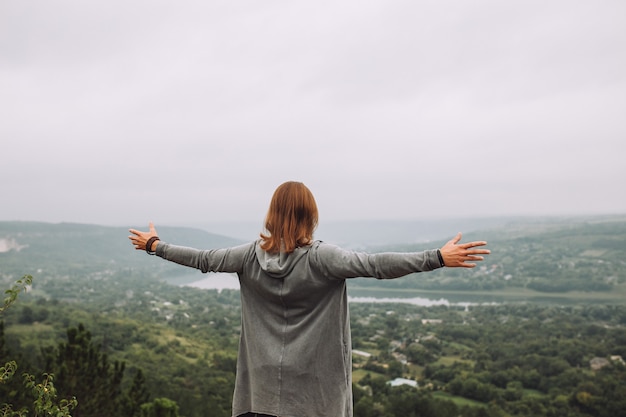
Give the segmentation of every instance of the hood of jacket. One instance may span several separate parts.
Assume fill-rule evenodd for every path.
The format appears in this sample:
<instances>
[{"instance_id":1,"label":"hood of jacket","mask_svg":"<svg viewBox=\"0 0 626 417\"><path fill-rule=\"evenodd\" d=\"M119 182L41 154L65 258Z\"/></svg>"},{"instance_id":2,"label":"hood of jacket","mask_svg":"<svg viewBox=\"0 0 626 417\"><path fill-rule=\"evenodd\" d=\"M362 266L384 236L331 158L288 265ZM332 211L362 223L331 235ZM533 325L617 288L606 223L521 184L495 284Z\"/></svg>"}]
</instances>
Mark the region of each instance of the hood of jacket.
<instances>
[{"instance_id":1,"label":"hood of jacket","mask_svg":"<svg viewBox=\"0 0 626 417\"><path fill-rule=\"evenodd\" d=\"M260 248L260 241L258 241L255 249L257 258L260 265L261 269L271 276L278 279L282 279L290 273L301 258L305 256L311 247L312 246L307 246L296 248L292 253L288 254L284 252L274 253L269 253Z\"/></svg>"}]
</instances>

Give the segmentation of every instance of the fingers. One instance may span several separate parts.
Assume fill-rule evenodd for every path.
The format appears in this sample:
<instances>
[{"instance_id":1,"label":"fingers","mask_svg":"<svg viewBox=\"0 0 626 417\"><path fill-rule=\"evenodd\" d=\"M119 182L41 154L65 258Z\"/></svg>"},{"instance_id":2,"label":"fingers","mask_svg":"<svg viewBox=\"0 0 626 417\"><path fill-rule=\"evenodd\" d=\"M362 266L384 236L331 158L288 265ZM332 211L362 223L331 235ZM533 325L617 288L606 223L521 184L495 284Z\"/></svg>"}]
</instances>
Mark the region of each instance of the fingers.
<instances>
[{"instance_id":1,"label":"fingers","mask_svg":"<svg viewBox=\"0 0 626 417\"><path fill-rule=\"evenodd\" d=\"M130 234L128 237L133 245L134 245L136 250L145 250L146 244L149 237L154 236L158 236L155 228L153 222L149 222L149 232L144 232L134 229L129 229Z\"/></svg>"},{"instance_id":2,"label":"fingers","mask_svg":"<svg viewBox=\"0 0 626 417\"><path fill-rule=\"evenodd\" d=\"M466 249L479 246L483 246L487 245L487 242L485 241L474 241L470 242L459 245L460 246Z\"/></svg>"},{"instance_id":3,"label":"fingers","mask_svg":"<svg viewBox=\"0 0 626 417\"><path fill-rule=\"evenodd\" d=\"M477 267L477 262L483 261L484 259L483 255L487 255L491 253L489 249L479 247L487 245L487 241L475 241L459 244L463 234L459 233L449 241L440 249L444 258L445 266L455 267L472 268Z\"/></svg>"},{"instance_id":4,"label":"fingers","mask_svg":"<svg viewBox=\"0 0 626 417\"><path fill-rule=\"evenodd\" d=\"M462 233L460 231L454 238L449 241L449 243L456 244L460 241L462 237Z\"/></svg>"},{"instance_id":5,"label":"fingers","mask_svg":"<svg viewBox=\"0 0 626 417\"><path fill-rule=\"evenodd\" d=\"M466 250L466 254L470 255L479 254L489 254L491 253L489 249L475 249L471 250Z\"/></svg>"},{"instance_id":6,"label":"fingers","mask_svg":"<svg viewBox=\"0 0 626 417\"><path fill-rule=\"evenodd\" d=\"M129 232L136 235L142 235L140 234L150 233L150 234L157 231L156 230L153 222L149 222L149 232L142 232L135 229L129 229Z\"/></svg>"},{"instance_id":7,"label":"fingers","mask_svg":"<svg viewBox=\"0 0 626 417\"><path fill-rule=\"evenodd\" d=\"M138 233L137 235L133 235L129 236L128 237L131 242L135 247L135 249L141 249L142 240L140 235Z\"/></svg>"},{"instance_id":8,"label":"fingers","mask_svg":"<svg viewBox=\"0 0 626 417\"><path fill-rule=\"evenodd\" d=\"M477 266L476 262L483 261L485 257L479 256L470 256L468 255L463 258L458 264L458 266L468 268L473 268Z\"/></svg>"},{"instance_id":9,"label":"fingers","mask_svg":"<svg viewBox=\"0 0 626 417\"><path fill-rule=\"evenodd\" d=\"M467 249L480 246L486 246L488 242L484 241L474 241L461 244L458 244L462 237L462 233L460 231L455 237L448 242L450 244L456 245L464 249ZM489 253L487 252L480 252L483 253Z\"/></svg>"},{"instance_id":10,"label":"fingers","mask_svg":"<svg viewBox=\"0 0 626 417\"><path fill-rule=\"evenodd\" d=\"M486 254L490 254L490 250L486 249L476 249L472 250L465 250L464 258L461 264L461 266L474 268L477 264L471 262L483 261L484 257L479 255Z\"/></svg>"},{"instance_id":11,"label":"fingers","mask_svg":"<svg viewBox=\"0 0 626 417\"><path fill-rule=\"evenodd\" d=\"M473 242L463 245L458 245L465 249L464 253L468 259L480 260L481 261L485 259L481 256L474 256L477 255L487 255L492 252L488 249L467 249L478 246L483 246L488 243L484 241L476 241L478 242Z\"/></svg>"}]
</instances>

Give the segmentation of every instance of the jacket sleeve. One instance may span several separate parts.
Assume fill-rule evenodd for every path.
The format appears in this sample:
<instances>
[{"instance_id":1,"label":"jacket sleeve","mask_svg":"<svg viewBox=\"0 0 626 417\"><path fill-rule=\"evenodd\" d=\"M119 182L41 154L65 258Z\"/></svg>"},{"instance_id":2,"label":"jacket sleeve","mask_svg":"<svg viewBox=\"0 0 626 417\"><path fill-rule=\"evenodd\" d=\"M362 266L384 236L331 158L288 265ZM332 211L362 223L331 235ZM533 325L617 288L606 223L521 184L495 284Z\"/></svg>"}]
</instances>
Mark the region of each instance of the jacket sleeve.
<instances>
[{"instance_id":1,"label":"jacket sleeve","mask_svg":"<svg viewBox=\"0 0 626 417\"><path fill-rule=\"evenodd\" d=\"M380 279L389 279L398 278L412 273L430 271L441 267L436 249L419 252L410 252L406 253L396 252L388 252L371 254L347 250L330 244L321 243L314 249L317 268L328 278L340 279L362 277L372 277Z\"/></svg>"},{"instance_id":2,"label":"jacket sleeve","mask_svg":"<svg viewBox=\"0 0 626 417\"><path fill-rule=\"evenodd\" d=\"M181 265L190 267L201 270L203 273L210 272L242 273L245 264L245 260L253 248L252 244L247 244L229 248L205 250L201 250L188 247L174 245L163 242L159 242L156 249L156 255L164 259Z\"/></svg>"}]
</instances>

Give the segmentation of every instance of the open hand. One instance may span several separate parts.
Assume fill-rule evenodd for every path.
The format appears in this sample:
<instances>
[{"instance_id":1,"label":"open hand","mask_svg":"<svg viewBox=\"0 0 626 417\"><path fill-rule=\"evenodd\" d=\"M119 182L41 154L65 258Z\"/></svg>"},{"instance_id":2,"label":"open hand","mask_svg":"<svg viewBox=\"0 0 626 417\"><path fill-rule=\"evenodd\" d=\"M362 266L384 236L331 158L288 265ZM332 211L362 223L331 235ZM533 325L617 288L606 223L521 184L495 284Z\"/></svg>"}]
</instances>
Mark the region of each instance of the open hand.
<instances>
[{"instance_id":1,"label":"open hand","mask_svg":"<svg viewBox=\"0 0 626 417\"><path fill-rule=\"evenodd\" d=\"M486 245L487 241L477 241L461 244L457 243L462 239L462 234L458 233L455 237L446 243L440 250L442 256L446 267L458 267L473 268L477 264L470 261L480 261L484 260L483 254L490 254L490 250L486 249L471 249L473 248Z\"/></svg>"},{"instance_id":2,"label":"open hand","mask_svg":"<svg viewBox=\"0 0 626 417\"><path fill-rule=\"evenodd\" d=\"M131 242L135 247L136 250L145 250L147 241L152 237L158 236L157 232L152 222L149 223L149 232L143 232L133 229L129 229L129 231L132 235L128 236Z\"/></svg>"}]
</instances>

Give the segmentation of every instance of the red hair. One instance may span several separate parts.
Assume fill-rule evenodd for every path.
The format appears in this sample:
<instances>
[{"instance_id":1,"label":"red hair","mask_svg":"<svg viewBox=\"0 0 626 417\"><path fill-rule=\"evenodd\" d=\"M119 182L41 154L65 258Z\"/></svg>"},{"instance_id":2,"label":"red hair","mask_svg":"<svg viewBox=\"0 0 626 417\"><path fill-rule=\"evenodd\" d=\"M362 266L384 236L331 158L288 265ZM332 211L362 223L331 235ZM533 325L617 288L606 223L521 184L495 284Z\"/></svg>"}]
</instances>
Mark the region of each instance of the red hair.
<instances>
[{"instance_id":1,"label":"red hair","mask_svg":"<svg viewBox=\"0 0 626 417\"><path fill-rule=\"evenodd\" d=\"M284 252L291 253L298 247L305 246L313 242L313 233L318 223L318 209L313 194L303 183L291 181L281 184L274 192L265 221L265 228L268 234L260 233L262 241L261 248L266 251L272 253Z\"/></svg>"}]
</instances>

